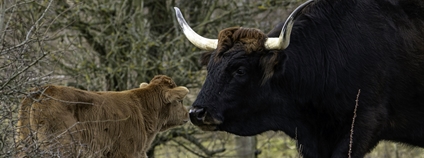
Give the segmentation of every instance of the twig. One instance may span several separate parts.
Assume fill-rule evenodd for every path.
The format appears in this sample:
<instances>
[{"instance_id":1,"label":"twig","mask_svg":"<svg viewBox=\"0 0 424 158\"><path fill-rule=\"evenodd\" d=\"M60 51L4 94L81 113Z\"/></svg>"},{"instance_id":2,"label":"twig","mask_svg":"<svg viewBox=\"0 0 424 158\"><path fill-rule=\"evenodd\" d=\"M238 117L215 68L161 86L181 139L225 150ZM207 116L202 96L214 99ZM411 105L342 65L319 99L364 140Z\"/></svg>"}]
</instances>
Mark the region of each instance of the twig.
<instances>
[{"instance_id":1,"label":"twig","mask_svg":"<svg viewBox=\"0 0 424 158\"><path fill-rule=\"evenodd\" d=\"M303 157L302 152L303 148L302 144L300 144L298 140L298 136L297 127L295 129L295 135L296 145L298 146L298 150L297 148L299 154L298 157L299 158Z\"/></svg>"},{"instance_id":2,"label":"twig","mask_svg":"<svg viewBox=\"0 0 424 158\"><path fill-rule=\"evenodd\" d=\"M41 93L42 96L46 96L48 98L59 102L71 104L82 104L91 105L95 105L94 103L86 102L81 102L69 101L58 99L46 94L45 91L50 87L47 87L43 89ZM34 98L32 98L33 100L38 101L40 101ZM36 93L38 93L37 91Z\"/></svg>"},{"instance_id":3,"label":"twig","mask_svg":"<svg viewBox=\"0 0 424 158\"><path fill-rule=\"evenodd\" d=\"M53 1L54 0L50 0L49 4L43 12L41 16L39 17L35 23L30 29L27 34L26 37L25 41L24 41L20 44L14 47L16 48L21 46L21 45L25 47L28 45L26 45L30 40L31 42L30 36L33 30L39 23L44 17L46 13L50 8ZM17 73L15 74L4 83L0 88L0 90L4 89L8 84L18 76L40 61L43 58L49 54L49 52L43 52L43 54L33 62ZM23 51L27 48L23 48L22 51ZM9 48L8 50L10 50Z\"/></svg>"},{"instance_id":4,"label":"twig","mask_svg":"<svg viewBox=\"0 0 424 158\"><path fill-rule=\"evenodd\" d=\"M54 0L50 0L49 4L48 5L45 10L44 10L42 14L36 21L34 25L32 25L32 26L28 32L26 36L26 40L29 40L30 37L29 37L32 31L36 25L38 25L41 20L42 19L43 19L46 13L50 8L51 5L53 1Z\"/></svg>"},{"instance_id":5,"label":"twig","mask_svg":"<svg viewBox=\"0 0 424 158\"><path fill-rule=\"evenodd\" d=\"M356 100L356 102L354 110L354 113L351 126L351 129L349 145L348 158L351 158L352 148L353 141L354 125L357 114L356 115L357 107L359 106L358 102L359 100L360 90L359 88L357 95L355 102Z\"/></svg>"},{"instance_id":6,"label":"twig","mask_svg":"<svg viewBox=\"0 0 424 158\"><path fill-rule=\"evenodd\" d=\"M85 130L86 129L84 129L77 131L72 132L70 130L76 126L80 124L97 123L103 123L112 122L125 121L129 119L130 117L129 115L128 117L120 119L116 119L100 120L89 121L79 122L79 121L73 124L64 131L56 136L55 139L57 139L61 137L63 136L61 135L67 134L65 133L71 132L70 134Z\"/></svg>"},{"instance_id":7,"label":"twig","mask_svg":"<svg viewBox=\"0 0 424 158\"><path fill-rule=\"evenodd\" d=\"M21 74L23 73L31 67L37 63L42 59L50 53L48 51L47 53L43 53L43 55L42 55L33 62L31 63L23 69L17 73L15 74L6 81L0 88L0 90L2 90L13 80Z\"/></svg>"},{"instance_id":8,"label":"twig","mask_svg":"<svg viewBox=\"0 0 424 158\"><path fill-rule=\"evenodd\" d=\"M0 55L1 55L5 54L14 49L16 49L20 47L24 46L34 41L34 39L28 39L30 40L26 40L22 42L21 43L11 47L7 48L6 47L4 51L3 49L0 53Z\"/></svg>"},{"instance_id":9,"label":"twig","mask_svg":"<svg viewBox=\"0 0 424 158\"><path fill-rule=\"evenodd\" d=\"M184 134L180 135L185 139L187 140L196 146L204 153L208 156L210 156L210 157L218 153L224 152L227 149L223 148L215 150L210 150L208 149L204 146L194 137L190 135ZM199 156L201 156L197 153L193 152L195 154Z\"/></svg>"}]
</instances>

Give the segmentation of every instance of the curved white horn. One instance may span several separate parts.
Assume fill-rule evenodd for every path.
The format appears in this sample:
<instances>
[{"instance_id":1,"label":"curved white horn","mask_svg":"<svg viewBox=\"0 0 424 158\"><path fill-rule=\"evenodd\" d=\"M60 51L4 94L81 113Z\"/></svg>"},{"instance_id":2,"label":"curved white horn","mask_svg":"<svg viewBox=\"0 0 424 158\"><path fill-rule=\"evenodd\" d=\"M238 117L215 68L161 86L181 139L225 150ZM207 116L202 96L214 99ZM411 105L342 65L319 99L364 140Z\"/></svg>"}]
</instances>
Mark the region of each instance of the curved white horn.
<instances>
[{"instance_id":1,"label":"curved white horn","mask_svg":"<svg viewBox=\"0 0 424 158\"><path fill-rule=\"evenodd\" d=\"M177 19L182 30L186 37L187 37L189 41L197 47L204 50L213 50L217 48L218 44L218 40L216 39L211 39L205 38L199 35L191 29L189 25L188 25L179 9L180 8L174 7L176 14Z\"/></svg>"},{"instance_id":2,"label":"curved white horn","mask_svg":"<svg viewBox=\"0 0 424 158\"><path fill-rule=\"evenodd\" d=\"M268 38L266 42L265 43L265 48L269 50L274 49L278 49L283 50L287 48L289 46L290 42L290 37L292 29L294 22L294 18L295 20L298 16L301 10L310 3L314 1L312 0L310 0L302 4L293 11L289 16L285 22L280 33L280 36L277 38Z\"/></svg>"}]
</instances>

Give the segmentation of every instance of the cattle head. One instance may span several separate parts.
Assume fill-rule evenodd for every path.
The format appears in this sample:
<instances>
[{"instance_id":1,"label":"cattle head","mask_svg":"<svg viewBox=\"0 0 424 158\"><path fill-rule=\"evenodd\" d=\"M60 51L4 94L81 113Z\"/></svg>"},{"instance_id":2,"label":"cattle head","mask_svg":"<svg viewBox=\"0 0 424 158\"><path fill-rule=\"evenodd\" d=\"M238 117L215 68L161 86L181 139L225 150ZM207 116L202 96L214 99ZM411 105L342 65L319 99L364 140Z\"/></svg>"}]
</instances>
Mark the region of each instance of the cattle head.
<instances>
[{"instance_id":1,"label":"cattle head","mask_svg":"<svg viewBox=\"0 0 424 158\"><path fill-rule=\"evenodd\" d=\"M182 86L177 86L173 80L169 77L162 75L157 75L151 80L149 84L145 83L140 84L140 88L159 87L162 91L163 96L162 101L166 104L161 107L160 111L159 118L165 118L160 130L163 131L176 126L184 124L189 121L189 117L187 108L185 108L183 104L183 100L189 91L186 87Z\"/></svg>"},{"instance_id":2,"label":"cattle head","mask_svg":"<svg viewBox=\"0 0 424 158\"><path fill-rule=\"evenodd\" d=\"M294 20L298 16L300 11L312 1L308 1L300 6L289 16L282 29L278 38L270 38L261 31L256 29L242 28L237 27L225 29L219 32L218 39L208 39L201 36L194 32L188 25L182 16L178 8L175 8L177 18L184 33L191 43L202 49L209 50L213 50L209 56L207 67L208 74L205 82L201 90L190 111L190 119L193 124L198 126L204 130L221 130L226 131L240 135L253 135L264 131L273 127L261 127L261 122L270 120L263 120L271 109L267 108L267 97L271 94L266 90L273 87L269 83L275 72L283 73L283 67L277 65L283 65L286 58L283 50L288 47L290 39L290 35ZM244 130L249 127L251 130Z\"/></svg>"}]
</instances>

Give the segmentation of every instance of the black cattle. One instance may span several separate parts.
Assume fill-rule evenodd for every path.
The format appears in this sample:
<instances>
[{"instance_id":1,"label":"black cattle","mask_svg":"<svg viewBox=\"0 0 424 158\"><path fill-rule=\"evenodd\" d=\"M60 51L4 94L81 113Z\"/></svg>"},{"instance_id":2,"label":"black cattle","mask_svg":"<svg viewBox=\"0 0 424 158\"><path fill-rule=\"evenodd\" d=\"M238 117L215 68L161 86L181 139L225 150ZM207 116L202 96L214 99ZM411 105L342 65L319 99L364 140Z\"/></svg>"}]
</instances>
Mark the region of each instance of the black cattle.
<instances>
[{"instance_id":1,"label":"black cattle","mask_svg":"<svg viewBox=\"0 0 424 158\"><path fill-rule=\"evenodd\" d=\"M230 28L220 31L218 39L205 39L192 31L188 26L177 9L177 16L184 32L190 41L197 46L204 49L213 50L207 64L208 76L190 112L191 122L205 130L219 130L245 136L258 134L268 130L283 131L291 137L297 139L301 154L305 157L347 157L351 148L351 157L362 157L371 150L382 140L389 140L424 147L424 1L420 0L317 0L307 2L294 11L285 23L279 25L267 35L256 29L242 28ZM355 120L353 115L359 89L360 93ZM352 142L350 139L352 122L354 122Z\"/></svg>"}]
</instances>

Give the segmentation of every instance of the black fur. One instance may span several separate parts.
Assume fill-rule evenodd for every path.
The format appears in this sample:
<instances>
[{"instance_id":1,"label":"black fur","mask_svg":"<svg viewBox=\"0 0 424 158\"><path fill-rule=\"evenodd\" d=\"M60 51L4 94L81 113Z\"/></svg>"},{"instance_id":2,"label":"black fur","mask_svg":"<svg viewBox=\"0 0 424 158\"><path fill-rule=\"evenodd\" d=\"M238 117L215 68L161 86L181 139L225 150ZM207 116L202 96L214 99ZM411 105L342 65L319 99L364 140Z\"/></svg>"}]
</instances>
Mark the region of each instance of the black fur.
<instances>
[{"instance_id":1,"label":"black fur","mask_svg":"<svg viewBox=\"0 0 424 158\"><path fill-rule=\"evenodd\" d=\"M202 89L192 107L205 109L207 115L222 122L215 129L241 135L254 135L270 130L283 131L291 137L297 139L302 148L301 153L305 158L314 157L332 157L336 158L348 156L350 132L357 93L361 90L353 134L352 157L362 157L376 146L381 139L405 143L416 146L424 147L424 1L420 0L318 0L304 9L302 15L295 22L289 47L285 50L279 51L277 61L272 77L262 83L264 72L261 62L274 54L276 50L246 53L242 45L234 44L219 61L209 60L208 67L208 76ZM280 24L267 35L274 38L279 35L282 25ZM195 125L203 126L199 120L192 120Z\"/></svg>"}]
</instances>

